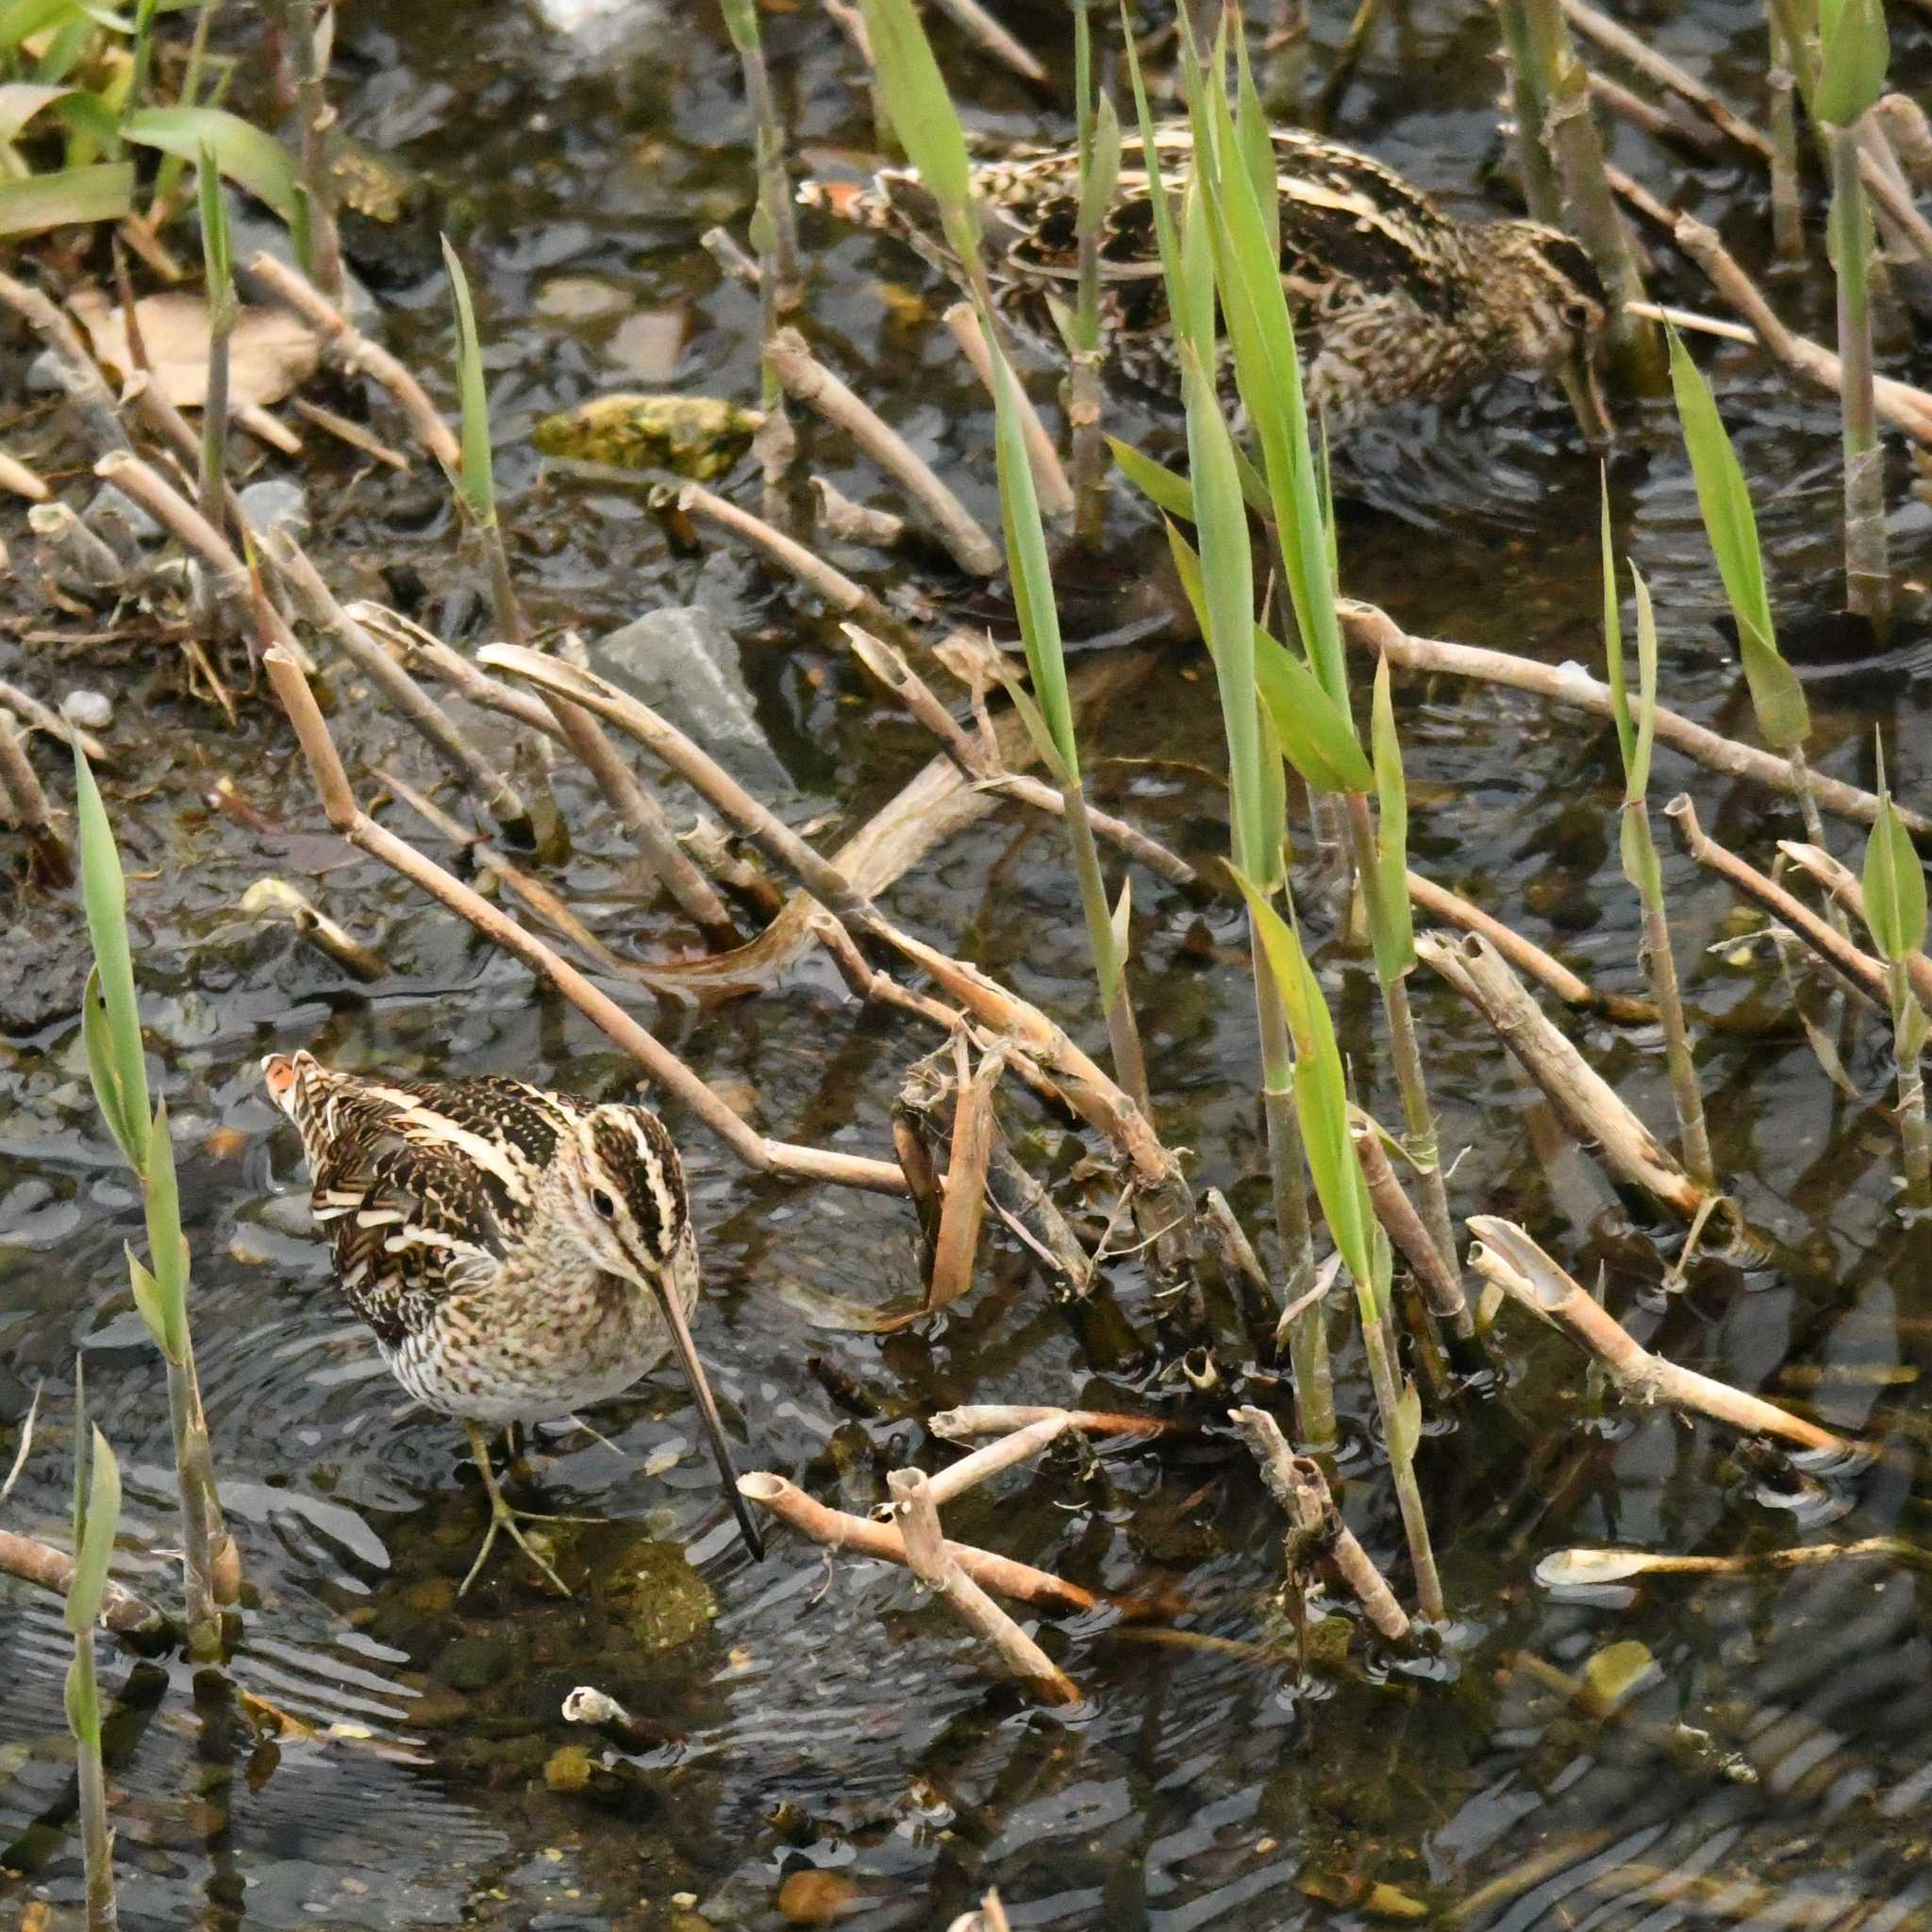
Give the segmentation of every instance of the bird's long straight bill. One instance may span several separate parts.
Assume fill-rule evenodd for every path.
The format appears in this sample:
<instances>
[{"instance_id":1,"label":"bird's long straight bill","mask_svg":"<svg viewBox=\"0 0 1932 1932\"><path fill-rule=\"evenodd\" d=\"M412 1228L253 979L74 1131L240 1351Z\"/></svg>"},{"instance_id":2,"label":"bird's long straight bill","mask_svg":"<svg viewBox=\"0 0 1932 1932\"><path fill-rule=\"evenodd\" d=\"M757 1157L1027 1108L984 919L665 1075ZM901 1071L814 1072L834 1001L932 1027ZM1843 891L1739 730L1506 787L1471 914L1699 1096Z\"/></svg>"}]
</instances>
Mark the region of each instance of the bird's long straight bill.
<instances>
[{"instance_id":1,"label":"bird's long straight bill","mask_svg":"<svg viewBox=\"0 0 1932 1932\"><path fill-rule=\"evenodd\" d=\"M765 1555L762 1538L738 1488L738 1475L713 1394L696 1351L680 1301L657 1270L649 1272L650 1284L666 1317L676 1352L701 1414L705 1430L745 1543L757 1561Z\"/></svg>"},{"instance_id":2,"label":"bird's long straight bill","mask_svg":"<svg viewBox=\"0 0 1932 1932\"><path fill-rule=\"evenodd\" d=\"M1557 371L1560 380L1583 435L1592 449L1607 449L1615 440L1614 426L1607 408L1593 358L1587 345L1579 341Z\"/></svg>"}]
</instances>

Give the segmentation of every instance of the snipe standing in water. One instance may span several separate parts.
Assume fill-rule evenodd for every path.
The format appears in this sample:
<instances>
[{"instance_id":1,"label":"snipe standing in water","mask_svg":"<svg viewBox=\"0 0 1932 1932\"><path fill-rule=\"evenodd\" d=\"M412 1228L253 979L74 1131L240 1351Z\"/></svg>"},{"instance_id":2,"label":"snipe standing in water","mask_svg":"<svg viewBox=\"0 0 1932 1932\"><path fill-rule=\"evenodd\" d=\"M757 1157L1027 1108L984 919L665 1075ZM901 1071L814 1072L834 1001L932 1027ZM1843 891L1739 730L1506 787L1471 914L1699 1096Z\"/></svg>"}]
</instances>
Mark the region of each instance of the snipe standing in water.
<instances>
[{"instance_id":1,"label":"snipe standing in water","mask_svg":"<svg viewBox=\"0 0 1932 1932\"><path fill-rule=\"evenodd\" d=\"M461 1589L475 1580L499 1531L508 1535L560 1591L566 1586L524 1536L491 1470L486 1427L562 1418L625 1390L676 1349L743 1535L755 1557L763 1545L741 1496L719 1415L687 1325L700 1289L699 1260L680 1160L664 1124L643 1106L591 1103L507 1078L414 1083L335 1073L303 1051L263 1060L269 1094L299 1128L312 1176L314 1220L332 1229L335 1267L351 1307L373 1329L385 1362L412 1397L462 1423L488 1493L491 1524Z\"/></svg>"},{"instance_id":2,"label":"snipe standing in water","mask_svg":"<svg viewBox=\"0 0 1932 1932\"><path fill-rule=\"evenodd\" d=\"M1308 404L1334 429L1401 400L1448 400L1507 372L1559 377L1587 437L1600 441L1609 431L1592 359L1609 315L1604 290L1587 253L1565 233L1530 220L1461 223L1385 163L1302 129L1274 130L1281 238L1281 270L1297 332ZM998 307L1018 331L1057 347L1049 298L1072 305L1077 271L1078 153L1064 146L1020 149L975 165L987 268ZM1124 138L1117 186L1100 238L1102 317L1112 358L1126 379L1173 397L1180 388L1142 142ZM905 240L957 279L959 268L941 240L936 206L911 170L885 168L869 186L806 181L800 201ZM1156 130L1157 159L1169 192L1185 190L1193 154L1191 131L1183 123Z\"/></svg>"}]
</instances>

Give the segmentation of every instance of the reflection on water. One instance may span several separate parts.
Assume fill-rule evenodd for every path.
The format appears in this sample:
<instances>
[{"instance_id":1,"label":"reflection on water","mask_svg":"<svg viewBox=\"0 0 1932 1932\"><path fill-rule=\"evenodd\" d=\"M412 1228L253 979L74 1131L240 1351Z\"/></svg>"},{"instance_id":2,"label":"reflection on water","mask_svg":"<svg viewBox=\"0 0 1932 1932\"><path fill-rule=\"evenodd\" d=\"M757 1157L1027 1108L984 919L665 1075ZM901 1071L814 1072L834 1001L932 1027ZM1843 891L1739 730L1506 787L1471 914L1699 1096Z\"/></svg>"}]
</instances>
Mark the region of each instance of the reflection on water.
<instances>
[{"instance_id":1,"label":"reflection on water","mask_svg":"<svg viewBox=\"0 0 1932 1932\"><path fill-rule=\"evenodd\" d=\"M235 1703L143 1664L122 1679L109 1741L129 1924L659 1926L777 1924L782 1881L822 1868L851 1927L939 1925L996 1881L1024 1926L1345 1926L1433 1912L1467 1927L1900 1926L1932 1922L1928 1659L1917 1574L1879 1564L1552 1594L1532 1580L1540 1557L1576 1543L1719 1552L1924 1529L1921 1373L1932 1333L1927 1239L1891 1219L1887 1045L1870 1025L1847 1042L1848 1100L1813 1061L1771 958L1683 860L1665 859L1719 1158L1775 1258L1748 1272L1712 1260L1660 1295L1669 1232L1637 1223L1447 994L1415 988L1459 1206L1519 1216L1662 1353L1799 1403L1886 1452L1855 1481L1767 1473L1719 1434L1660 1414L1590 1416L1579 1362L1507 1317L1511 1375L1424 1447L1426 1495L1458 1624L1438 1658L1398 1664L1313 1624L1308 1678L1279 1606L1280 1522L1209 1405L1179 1445L1052 1457L949 1509L949 1526L1103 1591L1185 1597L1172 1635L1102 1617L1041 1631L1088 1695L1071 1713L1036 1712L996 1683L902 1574L779 1540L761 1568L739 1548L673 1376L529 1445L527 1479L556 1508L610 1520L558 1535L578 1597L553 1603L508 1559L457 1604L482 1503L449 1430L408 1409L338 1298L306 1217L292 1137L258 1090L257 1057L302 1042L348 1066L521 1073L584 1092L620 1091L626 1070L565 1008L327 839L282 739L253 714L236 741L179 716L143 776L169 809L123 813L156 1074L177 1129L207 1400L256 1591ZM464 245L485 319L507 512L536 615L597 632L660 600L706 601L741 638L765 726L800 784L796 810L868 811L929 755L776 583L733 550L677 556L635 495L541 472L523 441L535 415L625 381L613 315L649 310L684 343L674 381L742 396L755 387L755 312L693 245L711 221L742 218L752 170L734 63L705 11L586 64L506 4L445 5L343 19L344 121L425 169ZM1178 1407L1163 1360L1094 1308L1058 1306L1011 1244L992 1242L974 1297L922 1334L880 1341L808 1324L812 1296L885 1302L912 1282L908 1222L890 1202L756 1182L679 1123L708 1266L699 1343L755 1460L858 1511L925 1441L918 1418L965 1398ZM39 1381L47 1414L8 1524L58 1533L75 1348L127 1475L127 1580L164 1592L171 1501L164 1384L125 1295L121 1249L141 1217L89 1101L70 989L55 986L0 1058L0 1450ZM1453 410L1373 427L1338 453L1347 582L1421 631L1590 661L1597 655L1596 473L1555 400L1514 383ZM1510 693L1408 679L1400 690L1419 860L1615 989L1635 985L1635 909L1617 872L1608 734ZM1883 655L1835 634L1836 426L1727 350L1716 361L1833 770L1860 774L1871 724L1888 727L1901 789L1924 792L1924 646L1908 625ZM1258 1221L1264 1184L1239 922L1136 878L1137 965L1164 1126ZM666 1037L780 1136L878 1149L904 1067L930 1042L848 998L814 961L770 998L660 1015ZM1093 1036L1076 902L1051 829L1001 812L957 839L890 894L894 916L984 959ZM814 322L825 353L991 508L988 425L941 333L907 311L924 271L875 238L815 232ZM1620 537L1657 596L1670 701L1742 729L1740 686L1667 406L1629 404L1610 475ZM1473 211L1492 125L1487 22L1430 4L1406 19L1409 65L1371 58L1342 128ZM15 1687L0 1707L0 1861L63 1900L77 1896L57 1607L9 1591L0 1619ZM1179 647L1099 727L1099 789L1181 848L1209 855L1223 839L1212 684ZM325 540L341 586L417 602L447 632L482 623L438 483L343 479ZM813 8L767 14L779 84L807 147L864 149L864 106L840 37ZM234 933L233 901L263 871L303 874L397 969L367 998L283 936ZM569 779L575 897L621 951L672 941L633 905L619 843ZM1703 0L1656 29L1674 53L1742 90L1759 56L1756 10ZM1161 602L1158 533L1124 504L1148 566L1069 580L1082 638L1143 625ZM1330 945L1321 962L1368 1107L1394 1115L1366 962ZM1795 828L1757 795L1660 755L1659 787L1692 786L1707 824L1758 852ZM1650 1120L1669 1118L1659 1041L1586 1022L1582 1044ZM660 1740L626 1756L560 1723L563 1695L584 1682L616 1695ZM392 268L400 342L425 370L447 358L441 280ZM1038 110L962 55L952 71L996 131L1030 132ZM1401 1531L1381 1483L1349 1485L1350 1521L1399 1574ZM1351 1467L1365 1474L1371 1399L1337 1321ZM382 726L348 719L350 759L431 776ZM193 803L226 771L269 826L253 832ZM1592 1661L1613 1644L1643 1646L1621 1703L1592 1693ZM1714 213L1740 185L1719 170L1674 175L1685 207ZM1145 1281L1128 1261L1109 1284L1120 1314L1151 1337ZM835 443L814 459L855 495L875 487ZM1033 1150L1062 1172L1078 1151L1057 1126Z\"/></svg>"}]
</instances>

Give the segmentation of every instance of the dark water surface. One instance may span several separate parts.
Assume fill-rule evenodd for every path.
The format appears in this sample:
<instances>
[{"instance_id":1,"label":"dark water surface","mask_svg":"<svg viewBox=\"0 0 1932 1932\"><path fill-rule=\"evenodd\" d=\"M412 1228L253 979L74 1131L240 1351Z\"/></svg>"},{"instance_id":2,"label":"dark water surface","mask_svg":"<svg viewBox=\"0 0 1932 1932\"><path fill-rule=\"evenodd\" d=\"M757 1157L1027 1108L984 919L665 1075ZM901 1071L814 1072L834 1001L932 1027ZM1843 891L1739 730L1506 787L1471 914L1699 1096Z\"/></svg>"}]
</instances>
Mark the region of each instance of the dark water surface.
<instances>
[{"instance_id":1,"label":"dark water surface","mask_svg":"<svg viewBox=\"0 0 1932 1932\"><path fill-rule=\"evenodd\" d=\"M611 1446L564 1432L538 1445L548 1507L610 1517L572 1547L597 1581L561 1605L506 1557L459 1607L452 1596L483 1519L457 1431L408 1407L334 1290L306 1216L296 1146L258 1090L258 1056L305 1043L347 1068L516 1074L615 1092L626 1067L563 1003L327 836L283 732L258 705L230 733L208 710L139 699L145 672L60 665L0 644L0 668L52 694L77 680L121 691L116 788L155 1076L179 1145L206 1400L253 1591L237 1707L174 1672L108 1663L124 1921L133 1926L774 1926L786 1876L814 1866L850 1882L843 1926L941 1926L996 1881L1018 1926L1341 1927L1418 1917L1474 1928L1932 1925L1932 1690L1920 1574L1887 1562L1558 1598L1534 1581L1539 1558L1577 1542L1722 1553L1886 1533L1921 1541L1932 1294L1926 1241L1893 1215L1885 1035L1859 1024L1837 1091L1794 1024L1774 958L1682 859L1665 859L1720 1158L1778 1257L1752 1272L1707 1262L1668 1300L1657 1290L1674 1235L1633 1217L1450 995L1419 976L1415 997L1460 1210L1518 1217L1663 1352L1869 1435L1887 1457L1857 1483L1789 1483L1710 1426L1591 1406L1578 1358L1506 1313L1507 1391L1460 1405L1420 1457L1456 1625L1439 1660L1398 1664L1321 1624L1306 1680L1278 1605L1281 1521L1224 1434L1087 1459L1063 1450L950 1508L951 1530L1106 1590L1181 1591L1178 1641L1077 1622L1043 1635L1087 1695L1071 1712L1036 1712L1000 1685L903 1574L777 1538L760 1568L736 1545L675 1377L661 1374L595 1417ZM635 8L608 48L575 46L514 3L344 8L338 44L344 125L419 167L469 262L489 349L505 515L534 618L595 634L661 603L707 602L740 637L764 725L796 784L787 814L855 826L931 755L790 588L724 543L678 554L636 491L543 471L526 440L536 414L611 387L756 394L756 313L695 244L712 222L743 223L753 172L735 62L705 5ZM891 1201L757 1181L676 1117L708 1263L699 1342L756 1462L860 1511L908 1457L943 1462L919 1419L964 1398L1188 1409L1131 1258L1109 1285L1148 1350L1115 1348L994 1239L970 1302L887 1343L811 1324L808 1291L881 1303L913 1286L909 1216ZM42 1433L7 1522L61 1535L75 1350L126 1474L124 1574L166 1597L172 1489L164 1381L127 1295L121 1251L141 1215L87 1092L69 908L27 900L7 943L35 994L0 1047L0 1424L44 1384ZM1341 453L1343 578L1416 631L1596 662L1595 471L1552 396L1516 385L1452 412L1377 426ZM1637 988L1635 907L1616 866L1616 750L1607 729L1498 691L1407 678L1398 683L1419 863L1620 991ZM1925 803L1927 681L1915 629L1849 663L1807 641L1838 600L1836 421L1729 348L1709 362L1758 498L1779 603L1817 708L1819 763L1862 779L1878 723L1902 792ZM1240 922L1136 875L1136 969L1163 1126L1258 1226L1264 1206L1254 1031ZM642 1016L776 1136L881 1153L903 1069L934 1043L902 1017L859 1009L817 958L765 998ZM812 327L828 357L992 513L990 426L909 256L808 222ZM1075 900L1056 828L1006 808L950 842L888 895L901 923L999 970L1098 1046ZM1474 212L1495 130L1490 16L1428 0L1380 42L1344 105L1341 128ZM1620 537L1657 593L1669 701L1744 736L1751 726L1668 408L1624 406L1631 433L1611 466ZM28 1873L0 1898L78 1899L58 1604L0 1591L0 1864ZM1224 841L1217 705L1199 652L1179 637L1091 731L1097 791L1205 861ZM391 597L405 563L443 635L488 635L440 479L364 480L322 457L319 552L340 590ZM860 76L833 24L808 4L767 15L778 84L808 155L864 152ZM637 902L608 818L570 774L571 896L617 949L651 958L690 936ZM1143 628L1165 608L1157 536L1124 500L1108 567L1069 578L1077 637ZM368 992L234 905L261 874L295 876L395 968ZM1337 1312L1349 1519L1407 1591L1365 1374ZM1660 45L1755 107L1762 18L1732 0L1637 16ZM1618 158L1761 254L1760 187L1724 163L1690 170L1620 134ZM1396 1118L1366 959L1330 944L1321 964L1367 1106ZM1707 826L1767 860L1794 815L1663 752L1657 796L1689 785ZM395 343L448 394L441 273L405 261L386 285ZM1584 1022L1581 1042L1653 1124L1670 1118L1659 1040ZM665 1728L661 1748L623 1757L558 1719L575 1684L599 1686ZM941 30L950 78L990 131L1037 132L1042 110ZM1641 1645L1655 1666L1608 1720L1552 1688L1614 1644ZM350 766L435 774L367 708L337 721ZM632 310L682 343L664 376L625 375ZM1899 563L1911 575L1926 525L1893 459ZM1777 296L1828 335L1829 288L1817 273ZM262 817L255 831L198 802L225 774ZM832 438L812 458L856 495L878 491ZM571 320L572 279L611 291L610 314ZM1924 74L1921 26L1894 23L1903 74ZM889 589L913 573L858 552L845 560ZM1065 1167L1078 1151L1050 1124L1032 1151ZM1057 47L1058 8L1008 10ZM1209 1299L1230 1365L1244 1354L1228 1309Z\"/></svg>"}]
</instances>

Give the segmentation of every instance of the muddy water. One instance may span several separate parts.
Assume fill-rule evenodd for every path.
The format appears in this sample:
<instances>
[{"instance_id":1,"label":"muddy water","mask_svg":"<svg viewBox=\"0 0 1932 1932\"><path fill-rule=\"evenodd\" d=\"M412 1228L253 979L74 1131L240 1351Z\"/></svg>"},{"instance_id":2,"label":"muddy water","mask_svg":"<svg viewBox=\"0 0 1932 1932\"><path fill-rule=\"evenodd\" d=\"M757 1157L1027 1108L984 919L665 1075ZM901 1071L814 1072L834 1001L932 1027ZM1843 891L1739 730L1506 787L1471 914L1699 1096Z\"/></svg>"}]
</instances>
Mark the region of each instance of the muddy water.
<instances>
[{"instance_id":1,"label":"muddy water","mask_svg":"<svg viewBox=\"0 0 1932 1932\"><path fill-rule=\"evenodd\" d=\"M1472 1926L1902 1926L1931 1923L1927 1650L1917 1576L1890 1564L1558 1599L1533 1579L1539 1557L1576 1542L1725 1553L1887 1532L1920 1539L1932 1271L1892 1214L1884 1039L1868 1024L1846 1040L1847 1095L1819 1070L1769 956L1678 858L1666 860L1720 1158L1778 1257L1754 1272L1702 1264L1676 1296L1657 1291L1670 1237L1616 1198L1447 995L1416 986L1458 1208L1522 1218L1657 1347L1883 1442L1888 1459L1857 1484L1790 1483L1710 1428L1596 1407L1574 1357L1505 1316L1508 1387L1429 1437L1422 1465L1457 1627L1427 1664L1393 1663L1318 1623L1306 1676L1277 1606L1280 1525L1243 1457L1221 1436L1014 1474L948 1512L954 1530L1106 1590L1182 1593L1174 1641L1089 1619L1042 1633L1087 1699L1053 1715L1017 1702L895 1571L840 1563L782 1536L758 1568L735 1544L678 1388L663 1375L536 1450L531 1480L550 1507L609 1519L558 1535L580 1594L558 1605L508 1560L454 1603L482 1513L454 1430L407 1407L335 1293L304 1211L296 1150L258 1091L258 1057L300 1043L358 1069L516 1073L588 1091L618 1091L625 1067L570 1010L326 836L285 739L258 707L233 730L146 690L142 666L84 672L0 644L0 665L53 692L83 675L120 694L117 784L156 1083L176 1123L206 1395L255 1600L232 1698L150 1665L127 1670L108 1740L127 1924L281 1927L776 1925L818 1886L852 1927L941 1925L994 1882L1024 1926L1347 1926L1419 1916ZM756 315L695 246L709 223L743 219L752 168L733 61L708 17L641 9L608 46L590 50L493 4L346 10L338 45L345 125L417 166L469 261L488 338L506 516L534 615L595 633L660 603L704 601L739 635L763 725L791 778L787 815L854 824L925 760L927 742L872 695L791 589L727 546L678 551L632 490L542 470L526 442L536 414L608 388L665 383L749 397ZM1058 1306L1011 1243L993 1241L974 1298L921 1334L881 1342L812 1324L812 1293L883 1302L912 1282L908 1217L888 1202L754 1181L680 1122L708 1268L699 1341L756 1461L858 1510L927 1442L918 1419L965 1397L1188 1409L1134 1259L1109 1271L1118 1324ZM8 1524L58 1524L75 1350L127 1475L125 1574L162 1595L171 1520L164 1385L126 1295L120 1253L141 1216L87 1097L65 906L26 900L8 944L32 980L0 1056L0 1443L39 1382L46 1417ZM1455 410L1377 427L1342 453L1344 578L1420 632L1593 659L1595 474L1554 400L1515 386ZM1607 731L1500 692L1409 679L1400 687L1418 858L1613 989L1635 988L1635 915L1616 865L1616 750ZM1924 798L1927 683L1910 625L1886 653L1833 641L1836 425L1730 351L1709 364L1754 483L1827 770L1863 777L1875 722L1906 794ZM1236 920L1136 876L1136 969L1163 1124L1257 1225L1263 1208L1253 1026ZM931 1041L850 999L815 960L759 1001L645 1016L774 1135L878 1152L902 1072ZM833 359L991 513L989 425L931 314L929 277L891 245L810 227L813 328ZM895 918L1000 970L1096 1042L1074 896L1052 829L1003 811L954 841L891 892ZM1487 18L1433 4L1410 8L1344 103L1342 128L1473 211L1493 139ZM1668 411L1649 408L1611 466L1620 537L1657 593L1669 700L1720 726L1749 727ZM13 1900L78 1898L58 1606L0 1594L0 1857ZM1092 728L1098 791L1204 859L1224 839L1212 683L1180 640ZM321 458L318 550L340 587L409 602L447 636L481 635L480 575L458 555L440 484L365 477ZM768 17L786 110L815 157L867 144L858 76L831 24L810 8ZM562 781L579 847L565 882L611 945L648 958L689 939L633 895L620 842L582 785ZM234 901L265 872L301 878L394 968L366 991L284 936L239 924ZM1113 567L1068 583L1081 639L1158 630L1164 607L1154 532L1122 502ZM1350 1521L1403 1580L1365 1375L1337 1314ZM1711 3L1645 15L1661 45L1751 99L1755 10ZM1688 169L1619 137L1620 158L1757 248L1762 204L1727 165ZM1328 943L1322 967L1368 1106L1394 1118L1365 960ZM1707 825L1762 857L1797 827L1780 808L1661 754L1660 795L1689 784ZM404 251L384 281L398 346L427 370L448 355L441 281ZM1585 1023L1583 1043L1653 1122L1669 1118L1659 1041ZM588 1682L650 1718L662 1742L622 1756L559 1722L562 1696ZM1641 1645L1652 1666L1607 1721L1552 1688L1614 1644ZM947 69L990 131L1035 132L1041 110L950 41ZM338 724L352 766L434 776L381 720L349 709ZM877 486L833 440L812 458L855 494ZM1048 1122L1029 1151L1062 1174L1079 1148ZM1790 309L1829 329L1817 280L1779 288ZM253 810L248 824L201 802L226 774ZM1245 1353L1227 1307L1209 1300L1232 1374ZM1903 502L1896 541L1908 569L1925 512ZM1917 26L1900 22L1903 71L1923 72ZM853 555L882 589L913 574Z\"/></svg>"}]
</instances>

